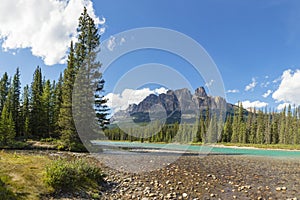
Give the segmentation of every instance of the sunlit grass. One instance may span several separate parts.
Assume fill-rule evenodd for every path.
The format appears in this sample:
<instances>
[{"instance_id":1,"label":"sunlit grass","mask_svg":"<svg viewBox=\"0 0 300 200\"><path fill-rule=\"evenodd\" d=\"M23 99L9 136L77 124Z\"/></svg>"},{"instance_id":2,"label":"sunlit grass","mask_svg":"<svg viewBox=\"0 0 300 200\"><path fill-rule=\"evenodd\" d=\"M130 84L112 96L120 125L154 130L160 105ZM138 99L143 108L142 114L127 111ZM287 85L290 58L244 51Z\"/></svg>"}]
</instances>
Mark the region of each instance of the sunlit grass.
<instances>
[{"instance_id":1,"label":"sunlit grass","mask_svg":"<svg viewBox=\"0 0 300 200\"><path fill-rule=\"evenodd\" d=\"M46 187L43 181L45 166L52 161L46 156L32 155L23 155L11 152L7 152L1 151L0 154L0 179L4 182L7 189L15 194L16 199L39 199L39 195L46 193L51 189Z\"/></svg>"}]
</instances>

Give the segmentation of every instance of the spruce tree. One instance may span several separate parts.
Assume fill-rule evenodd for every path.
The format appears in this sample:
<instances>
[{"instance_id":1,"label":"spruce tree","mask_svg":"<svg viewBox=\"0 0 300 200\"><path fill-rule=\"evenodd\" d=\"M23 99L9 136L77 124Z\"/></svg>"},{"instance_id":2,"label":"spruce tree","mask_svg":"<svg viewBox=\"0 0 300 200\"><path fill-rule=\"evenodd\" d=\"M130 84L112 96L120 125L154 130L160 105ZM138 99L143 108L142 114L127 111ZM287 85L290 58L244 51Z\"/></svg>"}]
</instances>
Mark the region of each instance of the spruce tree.
<instances>
[{"instance_id":1,"label":"spruce tree","mask_svg":"<svg viewBox=\"0 0 300 200\"><path fill-rule=\"evenodd\" d=\"M72 149L72 144L78 147L82 146L80 140L91 141L91 136L95 136L95 132L99 126L103 128L109 123L107 116L107 108L105 104L107 100L103 98L102 91L103 91L104 81L102 75L99 71L100 63L96 59L100 43L100 36L94 21L87 13L87 9L85 8L79 19L78 33L79 33L78 41L75 45L74 49L72 43L68 60L68 66L64 77L63 96L63 102L59 120L62 134L61 138L69 150ZM81 140L74 125L74 118L76 121L76 125L84 135L81 135ZM75 82L75 76L77 81Z\"/></svg>"},{"instance_id":2,"label":"spruce tree","mask_svg":"<svg viewBox=\"0 0 300 200\"><path fill-rule=\"evenodd\" d=\"M15 129L15 122L13 121L13 117L12 112L10 108L12 103L12 91L10 88L10 92L9 90L8 95L3 107L0 120L0 144L6 146L4 145L9 145L13 143L16 134Z\"/></svg>"},{"instance_id":3,"label":"spruce tree","mask_svg":"<svg viewBox=\"0 0 300 200\"><path fill-rule=\"evenodd\" d=\"M20 88L21 90L20 76L20 72L18 67L14 76L13 75L12 90L12 108L11 113L12 111L13 120L15 123L16 135L19 136L20 136L21 132L21 125L20 108L20 97L21 93Z\"/></svg>"},{"instance_id":4,"label":"spruce tree","mask_svg":"<svg viewBox=\"0 0 300 200\"><path fill-rule=\"evenodd\" d=\"M42 118L42 125L43 123L42 130L43 138L47 137L49 138L51 137L52 129L52 108L51 95L52 97L51 85L50 80L47 80L45 83L43 90L42 96L41 97L42 105L42 109L43 109L40 117Z\"/></svg>"},{"instance_id":5,"label":"spruce tree","mask_svg":"<svg viewBox=\"0 0 300 200\"><path fill-rule=\"evenodd\" d=\"M21 109L21 119L22 117L21 123L22 121L21 130L21 135L27 139L30 133L29 125L30 119L30 112L29 108L30 104L29 97L29 87L30 86L26 85L23 90L23 98L22 102L23 102Z\"/></svg>"},{"instance_id":6,"label":"spruce tree","mask_svg":"<svg viewBox=\"0 0 300 200\"><path fill-rule=\"evenodd\" d=\"M54 104L53 107L53 130L55 134L55 137L57 137L59 133L59 117L60 111L62 104L63 101L62 96L63 78L62 74L60 74L58 81L56 84L53 84L54 88L53 96L53 100L52 100Z\"/></svg>"},{"instance_id":7,"label":"spruce tree","mask_svg":"<svg viewBox=\"0 0 300 200\"><path fill-rule=\"evenodd\" d=\"M8 78L9 80L8 74L5 72L2 77L0 81L0 113L1 113L4 106L4 104L6 100L7 95L8 95L9 82Z\"/></svg>"},{"instance_id":8,"label":"spruce tree","mask_svg":"<svg viewBox=\"0 0 300 200\"><path fill-rule=\"evenodd\" d=\"M75 55L74 51L73 42L71 42L69 56L68 55L67 67L64 72L63 82L62 89L62 101L60 109L58 122L60 133L61 131L61 139L65 148L69 149L67 150L72 150L72 147L76 145L75 144L80 142L79 137L78 139L77 134L73 118L72 111L72 93L76 75L75 64Z\"/></svg>"},{"instance_id":9,"label":"spruce tree","mask_svg":"<svg viewBox=\"0 0 300 200\"><path fill-rule=\"evenodd\" d=\"M31 111L30 122L30 133L31 131L33 137L40 138L43 136L43 117L43 111L42 98L43 90L42 75L41 68L38 66L34 72L33 81L31 85L31 96L30 107Z\"/></svg>"}]
</instances>

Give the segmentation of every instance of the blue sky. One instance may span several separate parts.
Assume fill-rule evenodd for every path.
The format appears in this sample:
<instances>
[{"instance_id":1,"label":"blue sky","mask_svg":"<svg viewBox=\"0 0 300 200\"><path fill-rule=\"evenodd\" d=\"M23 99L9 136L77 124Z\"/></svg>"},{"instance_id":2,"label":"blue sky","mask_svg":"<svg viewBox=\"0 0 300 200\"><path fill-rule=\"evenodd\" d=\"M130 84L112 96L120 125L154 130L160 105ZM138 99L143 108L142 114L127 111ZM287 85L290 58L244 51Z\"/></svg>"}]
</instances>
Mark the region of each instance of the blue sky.
<instances>
[{"instance_id":1,"label":"blue sky","mask_svg":"<svg viewBox=\"0 0 300 200\"><path fill-rule=\"evenodd\" d=\"M62 14L63 19L69 20L84 2L99 21L105 31L102 36L102 41L111 38L111 36L130 29L145 27L162 27L178 31L194 39L207 51L217 66L224 83L227 101L233 103L241 101L246 105L255 105L259 107L267 105L274 108L285 103L300 104L300 47L300 2L296 0L242 0L229 0L225 1L217 0L191 0L187 1L171 0L162 1L158 0L133 0L129 1L115 0L106 1L102 0L92 1L70 0L77 9L73 9L73 14L69 17L70 10L62 11L61 6L57 12ZM59 73L63 71L65 64L54 64L63 61L64 53L58 60L56 55L50 55L54 50L59 48L60 41L67 45L70 38L60 39L56 31L51 32L51 23L45 31L50 37L50 42L46 42L46 47L51 51L45 51L36 42L36 37L27 43L25 36L31 37L34 33L24 33L16 31L10 27L19 27L20 20L8 20L18 13L26 12L22 8L11 5L6 5L10 7L10 12L0 14L0 35L2 48L0 52L0 76L6 70L11 76L17 67L20 67L23 85L31 82L34 69L37 65L41 66L45 76L52 79L57 79ZM149 63L161 63L174 68L184 74L194 89L205 84L204 80L196 76L192 76L193 72L187 62L166 52L151 50L146 50L126 55L113 64L111 68L104 76L106 80L106 93L111 92L118 79L127 71L139 65ZM45 4L44 8L38 4L30 4L27 8L43 13L56 11L55 6L51 7ZM3 33L10 30L15 31L16 38ZM69 22L70 26L62 30L69 31L74 27L74 22ZM5 4L9 4L9 0L0 5L0 11L6 9ZM35 21L38 31L43 22ZM61 23L58 19L53 26L53 30ZM66 2L62 7L71 8ZM26 2L34 2L38 0L30 0ZM48 40L46 36L42 41Z\"/></svg>"}]
</instances>

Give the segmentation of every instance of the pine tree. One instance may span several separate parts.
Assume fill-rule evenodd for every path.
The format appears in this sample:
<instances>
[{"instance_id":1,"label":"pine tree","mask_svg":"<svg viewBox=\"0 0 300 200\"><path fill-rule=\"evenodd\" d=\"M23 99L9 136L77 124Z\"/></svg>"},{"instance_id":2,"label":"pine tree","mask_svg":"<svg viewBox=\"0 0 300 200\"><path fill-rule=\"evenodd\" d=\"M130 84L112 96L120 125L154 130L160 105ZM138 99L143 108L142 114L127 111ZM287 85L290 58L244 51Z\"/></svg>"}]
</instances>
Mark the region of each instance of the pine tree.
<instances>
[{"instance_id":1,"label":"pine tree","mask_svg":"<svg viewBox=\"0 0 300 200\"><path fill-rule=\"evenodd\" d=\"M79 138L77 135L72 113L72 96L73 88L75 80L76 73L75 66L75 56L74 51L73 42L71 42L69 55L68 58L67 67L64 72L63 82L62 89L62 101L60 109L58 122L59 128L61 132L61 139L63 142L64 147L70 149L68 150L72 150L72 148L75 144L80 142Z\"/></svg>"},{"instance_id":2,"label":"pine tree","mask_svg":"<svg viewBox=\"0 0 300 200\"><path fill-rule=\"evenodd\" d=\"M261 144L265 143L264 142L265 125L264 118L264 113L260 110L258 113L257 126L256 139L256 143Z\"/></svg>"},{"instance_id":3,"label":"pine tree","mask_svg":"<svg viewBox=\"0 0 300 200\"><path fill-rule=\"evenodd\" d=\"M4 104L6 100L7 95L8 95L9 82L8 78L9 80L7 73L5 72L2 77L0 81L0 114L4 106Z\"/></svg>"},{"instance_id":4,"label":"pine tree","mask_svg":"<svg viewBox=\"0 0 300 200\"><path fill-rule=\"evenodd\" d=\"M102 91L103 91L104 81L102 78L102 74L98 70L101 65L100 62L96 61L97 54L99 50L100 41L100 37L98 30L93 20L87 13L86 7L84 10L79 19L78 33L79 33L78 41L75 45L75 50L71 47L68 63L68 69L70 69L72 75L69 81L72 86L68 98L68 102L73 103L73 111L68 112L73 120L69 120L69 129L67 129L68 133L63 131L66 127L62 127L62 140L67 142L70 150L70 144L80 145L81 141L89 142L92 138L90 137L97 137L96 133L99 126L105 128L109 121L107 118L107 109L106 105L107 100L103 98ZM62 107L64 107L64 97L69 94L63 93L63 103ZM64 85L68 84L68 80L64 79ZM81 130L75 130L74 120L76 120L76 128ZM80 139L77 131L82 132ZM77 74L76 82L74 82Z\"/></svg>"},{"instance_id":5,"label":"pine tree","mask_svg":"<svg viewBox=\"0 0 300 200\"><path fill-rule=\"evenodd\" d=\"M15 123L16 135L19 136L20 136L21 132L21 128L20 105L20 97L21 93L20 90L21 86L20 79L20 72L18 67L16 71L16 72L13 78L12 87L12 108L11 113L12 111L13 120Z\"/></svg>"},{"instance_id":6,"label":"pine tree","mask_svg":"<svg viewBox=\"0 0 300 200\"><path fill-rule=\"evenodd\" d=\"M43 117L43 112L42 97L43 91L42 74L41 69L38 65L34 73L33 81L31 85L31 96L30 107L31 111L30 122L30 131L33 136L34 137L41 138L43 135Z\"/></svg>"},{"instance_id":7,"label":"pine tree","mask_svg":"<svg viewBox=\"0 0 300 200\"><path fill-rule=\"evenodd\" d=\"M293 140L293 126L292 111L291 105L289 103L288 107L286 119L286 137L285 141L287 141L284 143L288 144L292 144Z\"/></svg>"},{"instance_id":8,"label":"pine tree","mask_svg":"<svg viewBox=\"0 0 300 200\"><path fill-rule=\"evenodd\" d=\"M12 100L12 90L10 89L2 111L0 121L0 144L6 146L4 145L9 145L13 143L16 134L15 129L15 123L13 120L13 118L12 113L10 109Z\"/></svg>"},{"instance_id":9,"label":"pine tree","mask_svg":"<svg viewBox=\"0 0 300 200\"><path fill-rule=\"evenodd\" d=\"M29 87L30 86L26 85L23 90L23 98L22 102L23 102L21 109L21 119L22 117L21 123L22 121L21 130L21 135L27 139L30 133L29 125L30 119L29 100Z\"/></svg>"},{"instance_id":10,"label":"pine tree","mask_svg":"<svg viewBox=\"0 0 300 200\"><path fill-rule=\"evenodd\" d=\"M231 142L233 143L237 143L239 140L239 127L238 114L235 112L233 117L232 130Z\"/></svg>"},{"instance_id":11,"label":"pine tree","mask_svg":"<svg viewBox=\"0 0 300 200\"><path fill-rule=\"evenodd\" d=\"M229 114L226 118L225 125L224 124L224 129L222 138L222 142L229 142L231 141L232 129L232 122L231 120L232 118Z\"/></svg>"},{"instance_id":12,"label":"pine tree","mask_svg":"<svg viewBox=\"0 0 300 200\"><path fill-rule=\"evenodd\" d=\"M277 144L279 141L279 128L278 130L279 125L278 120L279 116L276 112L275 114L275 111L272 111L272 115L271 120L272 118L271 130L272 134L271 141L272 144Z\"/></svg>"},{"instance_id":13,"label":"pine tree","mask_svg":"<svg viewBox=\"0 0 300 200\"><path fill-rule=\"evenodd\" d=\"M55 134L55 136L56 138L59 134L59 118L60 110L62 106L63 99L62 98L62 93L63 81L63 77L61 73L58 80L57 84L53 83L54 90L53 88L53 99L52 101L54 105L53 106L53 130Z\"/></svg>"},{"instance_id":14,"label":"pine tree","mask_svg":"<svg viewBox=\"0 0 300 200\"><path fill-rule=\"evenodd\" d=\"M255 109L254 107L253 112L251 123L250 134L248 138L249 138L249 142L252 143L252 144L257 142L256 136L257 128L257 116L256 107Z\"/></svg>"},{"instance_id":15,"label":"pine tree","mask_svg":"<svg viewBox=\"0 0 300 200\"><path fill-rule=\"evenodd\" d=\"M280 116L280 121L279 136L279 143L282 144L286 144L286 107L283 107L285 108L281 111Z\"/></svg>"},{"instance_id":16,"label":"pine tree","mask_svg":"<svg viewBox=\"0 0 300 200\"><path fill-rule=\"evenodd\" d=\"M52 104L51 100L52 95L51 86L50 80L47 80L44 85L43 91L41 99L42 103L42 109L43 109L40 117L42 118L43 127L41 131L42 131L43 137L44 138L48 137L49 138L51 137L52 129L52 122L53 118L52 113Z\"/></svg>"}]
</instances>

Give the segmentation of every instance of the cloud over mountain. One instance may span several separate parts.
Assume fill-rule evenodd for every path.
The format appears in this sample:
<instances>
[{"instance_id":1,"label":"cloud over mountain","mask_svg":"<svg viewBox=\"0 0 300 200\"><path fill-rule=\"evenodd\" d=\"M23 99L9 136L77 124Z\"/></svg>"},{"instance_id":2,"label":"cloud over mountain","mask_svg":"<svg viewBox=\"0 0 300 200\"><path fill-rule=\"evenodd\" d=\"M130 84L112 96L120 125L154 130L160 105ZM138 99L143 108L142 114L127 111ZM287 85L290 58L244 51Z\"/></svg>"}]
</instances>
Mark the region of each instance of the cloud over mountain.
<instances>
[{"instance_id":1,"label":"cloud over mountain","mask_svg":"<svg viewBox=\"0 0 300 200\"><path fill-rule=\"evenodd\" d=\"M163 88L159 88L152 90L148 88L138 89L137 90L131 89L126 89L121 93L120 94L110 93L105 96L105 98L109 99L108 103L106 104L114 111L112 112L116 112L120 110L124 110L131 104L136 104L140 102L149 95L152 94L160 94L168 92L166 91L168 90L162 87Z\"/></svg>"}]
</instances>

